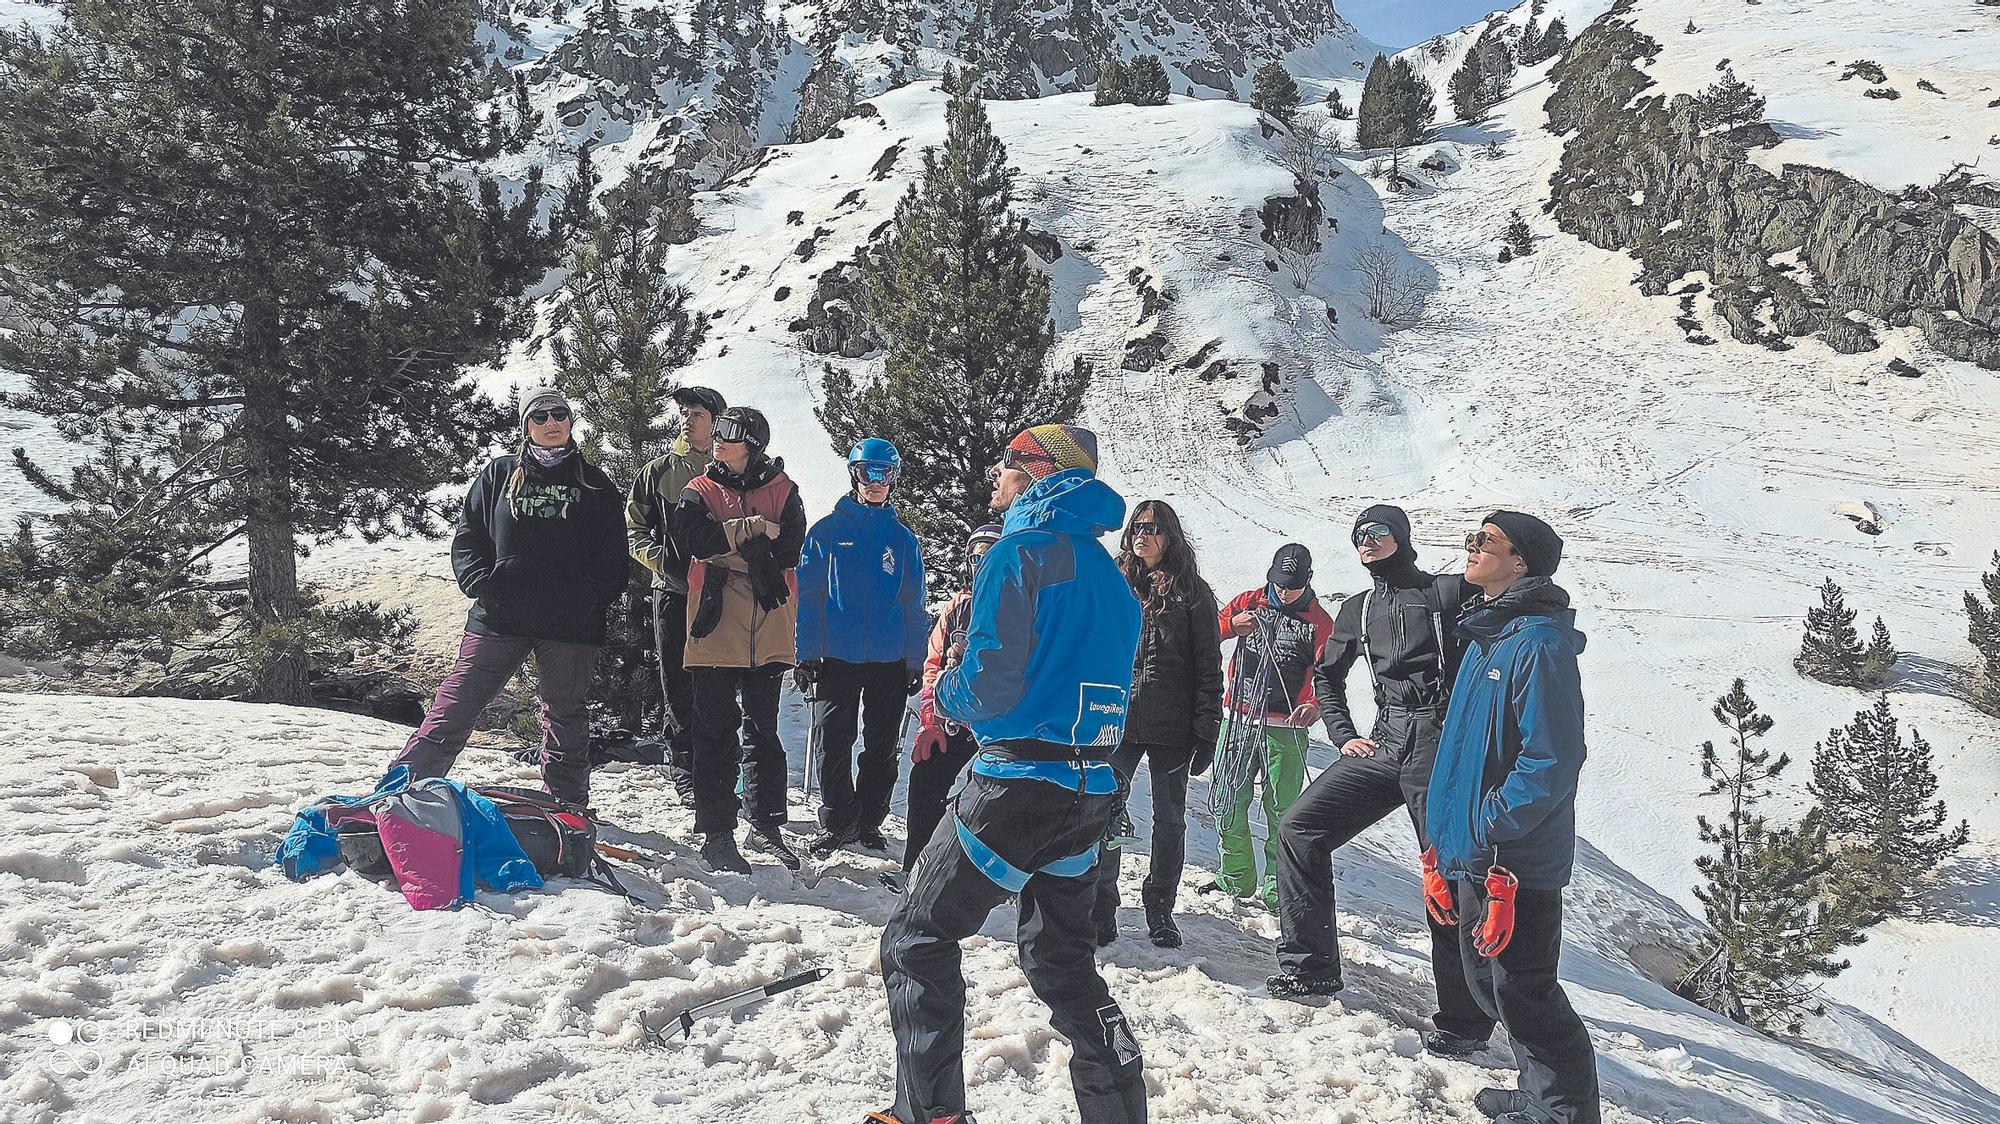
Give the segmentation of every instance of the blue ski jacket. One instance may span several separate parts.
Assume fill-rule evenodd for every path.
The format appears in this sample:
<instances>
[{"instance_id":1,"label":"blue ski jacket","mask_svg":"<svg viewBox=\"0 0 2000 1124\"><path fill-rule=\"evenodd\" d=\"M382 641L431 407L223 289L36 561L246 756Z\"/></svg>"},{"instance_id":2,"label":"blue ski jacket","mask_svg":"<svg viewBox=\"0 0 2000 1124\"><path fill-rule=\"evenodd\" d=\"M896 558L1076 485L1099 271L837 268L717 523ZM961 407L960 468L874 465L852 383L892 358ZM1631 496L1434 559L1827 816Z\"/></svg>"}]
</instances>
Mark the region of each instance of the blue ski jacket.
<instances>
[{"instance_id":1,"label":"blue ski jacket","mask_svg":"<svg viewBox=\"0 0 2000 1124\"><path fill-rule=\"evenodd\" d=\"M1098 749L1106 756L1121 738L1132 684L1133 665L1142 623L1142 607L1098 537L1122 524L1125 500L1088 470L1078 468L1049 475L1029 487L1006 512L1002 534L981 563L974 582L964 658L937 681L934 690L938 712L969 727L980 744L1027 739Z\"/></svg>"},{"instance_id":2,"label":"blue ski jacket","mask_svg":"<svg viewBox=\"0 0 2000 1124\"><path fill-rule=\"evenodd\" d=\"M1575 796L1585 756L1584 709L1577 659L1586 639L1575 627L1567 593L1544 577L1523 578L1497 599L1476 601L1458 625L1468 643L1450 699L1428 792L1426 826L1442 872L1452 878L1477 880L1494 864L1513 870L1524 887L1553 891L1569 883L1575 861Z\"/></svg>"},{"instance_id":3,"label":"blue ski jacket","mask_svg":"<svg viewBox=\"0 0 2000 1124\"><path fill-rule=\"evenodd\" d=\"M800 662L829 658L856 663L901 662L912 674L922 668L926 656L930 620L925 608L925 572L917 538L898 519L892 506L871 507L846 496L807 532L797 570L798 606L796 633L797 658Z\"/></svg>"}]
</instances>

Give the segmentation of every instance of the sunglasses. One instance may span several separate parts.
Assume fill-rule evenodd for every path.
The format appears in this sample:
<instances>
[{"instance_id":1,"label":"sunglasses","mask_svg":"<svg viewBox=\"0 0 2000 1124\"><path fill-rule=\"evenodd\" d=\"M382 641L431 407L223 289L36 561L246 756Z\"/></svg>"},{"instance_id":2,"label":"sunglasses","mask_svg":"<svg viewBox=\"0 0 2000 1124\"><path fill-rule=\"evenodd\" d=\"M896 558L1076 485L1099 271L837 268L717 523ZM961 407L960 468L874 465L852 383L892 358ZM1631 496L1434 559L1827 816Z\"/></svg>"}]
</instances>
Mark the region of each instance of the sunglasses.
<instances>
[{"instance_id":1,"label":"sunglasses","mask_svg":"<svg viewBox=\"0 0 2000 1124\"><path fill-rule=\"evenodd\" d=\"M572 417L570 409L557 407L557 408L534 410L527 415L529 421L538 425L547 424L551 422L560 422L569 421Z\"/></svg>"},{"instance_id":2,"label":"sunglasses","mask_svg":"<svg viewBox=\"0 0 2000 1124\"><path fill-rule=\"evenodd\" d=\"M1481 530L1466 533L1464 543L1467 553L1497 553L1502 550L1510 554L1515 553L1511 545L1500 533Z\"/></svg>"},{"instance_id":3,"label":"sunglasses","mask_svg":"<svg viewBox=\"0 0 2000 1124\"><path fill-rule=\"evenodd\" d=\"M1354 533L1352 538L1353 544L1357 547L1387 539L1393 539L1393 531L1385 525L1377 523L1371 523L1358 528Z\"/></svg>"},{"instance_id":4,"label":"sunglasses","mask_svg":"<svg viewBox=\"0 0 2000 1124\"><path fill-rule=\"evenodd\" d=\"M1151 537L1163 537L1168 533L1163 523L1155 521L1141 521L1132 524L1130 534L1134 537L1146 536Z\"/></svg>"},{"instance_id":5,"label":"sunglasses","mask_svg":"<svg viewBox=\"0 0 2000 1124\"><path fill-rule=\"evenodd\" d=\"M713 437L718 440L730 443L747 443L749 434L748 428L740 418L724 417L716 420L713 427Z\"/></svg>"}]
</instances>

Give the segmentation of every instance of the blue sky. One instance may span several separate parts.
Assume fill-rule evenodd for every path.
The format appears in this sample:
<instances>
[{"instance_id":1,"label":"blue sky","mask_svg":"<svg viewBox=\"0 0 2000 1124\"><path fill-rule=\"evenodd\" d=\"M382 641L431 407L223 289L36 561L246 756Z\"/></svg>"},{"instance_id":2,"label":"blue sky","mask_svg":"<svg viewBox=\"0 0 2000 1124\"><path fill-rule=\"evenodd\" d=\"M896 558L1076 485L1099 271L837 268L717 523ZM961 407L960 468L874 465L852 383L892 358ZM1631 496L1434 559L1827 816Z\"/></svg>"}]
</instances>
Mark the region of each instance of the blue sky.
<instances>
[{"instance_id":1,"label":"blue sky","mask_svg":"<svg viewBox=\"0 0 2000 1124\"><path fill-rule=\"evenodd\" d=\"M1386 47L1401 48L1417 44L1437 34L1454 30L1480 19L1490 12L1514 6L1509 0L1334 0L1335 9L1370 39Z\"/></svg>"}]
</instances>

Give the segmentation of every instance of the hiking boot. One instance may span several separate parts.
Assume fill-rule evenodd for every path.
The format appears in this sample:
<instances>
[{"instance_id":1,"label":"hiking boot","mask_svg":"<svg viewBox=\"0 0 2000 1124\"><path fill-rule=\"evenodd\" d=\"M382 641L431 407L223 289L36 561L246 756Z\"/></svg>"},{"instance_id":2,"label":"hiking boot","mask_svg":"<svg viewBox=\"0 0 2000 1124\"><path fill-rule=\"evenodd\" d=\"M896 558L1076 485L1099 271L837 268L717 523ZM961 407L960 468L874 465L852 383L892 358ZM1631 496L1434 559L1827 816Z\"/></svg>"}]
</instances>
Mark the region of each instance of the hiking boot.
<instances>
[{"instance_id":1,"label":"hiking boot","mask_svg":"<svg viewBox=\"0 0 2000 1124\"><path fill-rule=\"evenodd\" d=\"M837 833L829 829L823 828L808 841L808 848L814 857L823 859L829 857L848 843L854 841L854 835Z\"/></svg>"},{"instance_id":2,"label":"hiking boot","mask_svg":"<svg viewBox=\"0 0 2000 1124\"><path fill-rule=\"evenodd\" d=\"M1335 973L1300 973L1286 972L1268 977L1266 983L1268 993L1274 997L1290 999L1331 996L1340 992L1343 987L1341 978Z\"/></svg>"},{"instance_id":3,"label":"hiking boot","mask_svg":"<svg viewBox=\"0 0 2000 1124\"><path fill-rule=\"evenodd\" d=\"M708 832L700 849L704 864L714 873L751 874L751 868L738 849L732 832Z\"/></svg>"},{"instance_id":4,"label":"hiking boot","mask_svg":"<svg viewBox=\"0 0 2000 1124\"><path fill-rule=\"evenodd\" d=\"M1182 937L1174 920L1171 907L1163 898L1142 889L1141 895L1149 938L1156 947L1167 948L1181 947Z\"/></svg>"},{"instance_id":5,"label":"hiking boot","mask_svg":"<svg viewBox=\"0 0 2000 1124\"><path fill-rule=\"evenodd\" d=\"M1466 1058L1486 1048L1488 1042L1486 1038L1474 1039L1448 1031L1434 1030L1422 1033L1421 1038L1424 1051L1435 1056L1457 1059Z\"/></svg>"},{"instance_id":6,"label":"hiking boot","mask_svg":"<svg viewBox=\"0 0 2000 1124\"><path fill-rule=\"evenodd\" d=\"M905 1124L890 1108L871 1112L863 1118L861 1124ZM934 1118L928 1124L978 1124L970 1113L958 1113Z\"/></svg>"},{"instance_id":7,"label":"hiking boot","mask_svg":"<svg viewBox=\"0 0 2000 1124\"><path fill-rule=\"evenodd\" d=\"M1531 1114L1534 1104L1532 1097L1517 1089L1490 1087L1481 1090L1475 1095L1474 1102L1475 1108L1489 1118L1509 1124L1537 1124Z\"/></svg>"},{"instance_id":8,"label":"hiking boot","mask_svg":"<svg viewBox=\"0 0 2000 1124\"><path fill-rule=\"evenodd\" d=\"M771 855L790 870L797 871L801 869L802 862L799 856L784 839L779 828L775 826L752 824L746 842L752 848Z\"/></svg>"},{"instance_id":9,"label":"hiking boot","mask_svg":"<svg viewBox=\"0 0 2000 1124\"><path fill-rule=\"evenodd\" d=\"M885 852L890 848L887 840L878 827L861 827L853 834L853 842L864 849L879 852Z\"/></svg>"},{"instance_id":10,"label":"hiking boot","mask_svg":"<svg viewBox=\"0 0 2000 1124\"><path fill-rule=\"evenodd\" d=\"M1104 948L1115 942L1118 938L1118 930L1115 923L1111 926L1097 928L1095 934L1095 944L1097 948Z\"/></svg>"}]
</instances>

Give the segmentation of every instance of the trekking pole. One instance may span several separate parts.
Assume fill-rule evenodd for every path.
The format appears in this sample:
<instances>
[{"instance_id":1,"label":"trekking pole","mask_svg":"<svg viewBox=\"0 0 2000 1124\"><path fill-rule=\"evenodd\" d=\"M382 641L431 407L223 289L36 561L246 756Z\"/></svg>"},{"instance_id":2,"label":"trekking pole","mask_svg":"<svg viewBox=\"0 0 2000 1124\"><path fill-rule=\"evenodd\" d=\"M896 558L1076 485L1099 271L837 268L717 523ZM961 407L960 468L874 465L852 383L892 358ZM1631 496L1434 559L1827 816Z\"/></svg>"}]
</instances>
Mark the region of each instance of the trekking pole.
<instances>
[{"instance_id":1,"label":"trekking pole","mask_svg":"<svg viewBox=\"0 0 2000 1124\"><path fill-rule=\"evenodd\" d=\"M814 695L810 694L805 696L808 719L807 741L804 768L803 791L805 795L810 796L816 791L816 766L820 748L821 728L819 700Z\"/></svg>"}]
</instances>

